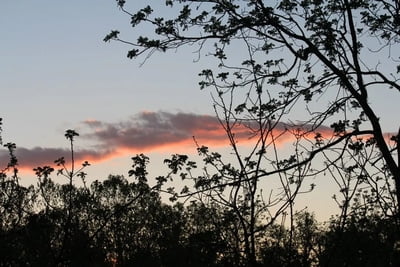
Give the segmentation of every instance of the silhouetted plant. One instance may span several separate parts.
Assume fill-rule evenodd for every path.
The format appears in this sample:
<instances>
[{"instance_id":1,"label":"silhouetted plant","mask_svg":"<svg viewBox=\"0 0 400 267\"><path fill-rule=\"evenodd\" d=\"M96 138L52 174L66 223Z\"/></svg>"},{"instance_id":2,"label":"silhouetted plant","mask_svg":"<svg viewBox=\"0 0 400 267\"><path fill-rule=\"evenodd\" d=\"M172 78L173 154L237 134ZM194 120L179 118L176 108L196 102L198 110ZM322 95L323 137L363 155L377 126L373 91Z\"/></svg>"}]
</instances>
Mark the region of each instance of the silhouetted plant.
<instances>
[{"instance_id":1,"label":"silhouetted plant","mask_svg":"<svg viewBox=\"0 0 400 267\"><path fill-rule=\"evenodd\" d=\"M257 264L257 228L271 224L286 211L289 216L289 244L292 243L295 221L295 200L297 195L314 189L316 184L308 182L309 178L328 174L337 185L339 192L334 197L341 209L340 223L343 230L355 204L359 188L368 191L368 206L375 202L381 210L381 216L400 219L400 200L399 133L394 133L391 141L385 140L385 134L369 93L374 89L400 91L398 71L400 67L390 53L399 43L399 6L390 1L263 1L259 0L241 1L172 1L165 1L166 8L171 8L171 14L164 15L160 6L152 5L130 12L126 6L126 1L116 1L121 11L130 17L132 28L153 27L154 31L131 41L120 38L120 32L114 29L103 41L117 40L133 47L127 55L130 59L145 55L145 60L157 51L164 52L188 45L197 46L198 61L203 54L214 56L216 67L210 66L200 72L200 88L211 88L215 113L226 133L234 159L227 162L221 155L199 145L199 153L203 156L206 167L202 175L191 175L194 168L183 155L173 156L167 163L174 174L179 173L184 180L192 180L194 186L175 191L171 186L163 189L174 198L199 196L203 201L222 203L231 208L239 220L244 257L250 266ZM275 202L260 191L260 180L279 181L281 190ZM286 155L278 147L279 137L293 135L293 153ZM240 142L247 137L250 144L249 153L241 151ZM378 59L373 63L368 59L385 57L385 69ZM159 184L166 184L170 176L158 178ZM300 110L306 109L306 117L298 116ZM271 207L278 204L273 213Z\"/></svg>"}]
</instances>

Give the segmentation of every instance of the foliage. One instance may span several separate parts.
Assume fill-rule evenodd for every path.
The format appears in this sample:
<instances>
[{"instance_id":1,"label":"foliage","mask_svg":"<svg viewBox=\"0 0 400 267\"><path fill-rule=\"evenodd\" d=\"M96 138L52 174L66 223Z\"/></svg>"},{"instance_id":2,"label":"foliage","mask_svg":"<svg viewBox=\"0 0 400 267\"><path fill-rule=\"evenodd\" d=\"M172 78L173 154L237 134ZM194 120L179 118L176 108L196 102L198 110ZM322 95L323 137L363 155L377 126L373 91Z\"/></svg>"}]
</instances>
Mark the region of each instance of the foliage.
<instances>
[{"instance_id":1,"label":"foliage","mask_svg":"<svg viewBox=\"0 0 400 267\"><path fill-rule=\"evenodd\" d=\"M80 135L73 130L67 130L65 136L70 146L69 162L63 157L56 160L57 175L68 179L66 183L57 183L52 166L42 166L35 169L38 180L37 186L24 187L19 184L18 163L15 143L5 143L10 159L0 171L0 266L11 266L278 266L400 266L399 234L400 224L400 177L399 154L400 133L392 133L388 139L371 97L373 90L400 92L398 62L393 53L399 45L400 11L397 1L307 0L302 1L224 0L169 0L164 2L171 12L158 14L157 6L147 6L134 12L128 11L128 2L117 0L118 7L130 17L132 27L153 26L155 31L131 41L120 38L121 33L114 29L103 41L117 40L133 47L128 53L129 59L145 55L145 60L156 51L165 52L189 45L197 47L198 61L205 55L211 55L217 64L200 72L200 89L211 89L214 110L231 148L230 158L195 142L202 163L195 162L185 155L174 154L163 161L169 170L165 176L150 177L147 168L150 159L143 153L132 157L133 164L127 178L116 174L87 186L84 169L90 165L85 161L78 169L74 156L74 139ZM324 224L319 224L308 210L297 211L296 202L300 194L306 194L315 189L321 177L330 179L338 187L333 199L340 209L340 214ZM280 151L280 140L292 139L292 154ZM166 204L161 199L166 196L176 204ZM174 185L177 180L182 184L181 189ZM78 178L84 186L75 185Z\"/></svg>"},{"instance_id":2,"label":"foliage","mask_svg":"<svg viewBox=\"0 0 400 267\"><path fill-rule=\"evenodd\" d=\"M309 179L329 176L339 189L333 197L340 209L339 227L344 231L348 219L359 209L379 210L379 216L400 219L400 200L399 133L392 133L391 139L386 138L383 126L370 96L373 90L400 93L398 59L392 54L399 44L399 8L397 1L351 0L331 1L266 1L260 0L213 1L165 0L167 12L159 5L148 5L131 13L128 1L116 1L122 12L130 17L132 28L146 27L146 34L131 40L114 29L103 41L115 40L130 45L129 58L149 57L156 52L174 51L185 46L194 47L200 61L203 55L212 56L211 64L199 73L201 89L210 88L217 117L226 133L234 161L199 144L197 149L204 160L203 174L194 175L196 167L184 155L176 155L166 162L171 169L170 176L158 179L161 190L170 194L173 200L181 198L195 198L205 203L219 203L231 211L238 224L238 239L244 249L240 253L249 265L256 265L260 241L258 232L269 227L279 218L288 213L292 243L295 221L295 201L298 195L310 192L317 185ZM167 186L175 173L184 181L192 181L192 187L186 185L180 190ZM279 149L279 141L289 136L293 141L293 154L287 155ZM261 180L266 180L271 186L261 186ZM279 184L278 190L270 184ZM240 145L247 138L246 146Z\"/></svg>"},{"instance_id":3,"label":"foliage","mask_svg":"<svg viewBox=\"0 0 400 267\"><path fill-rule=\"evenodd\" d=\"M54 181L52 177L54 169L48 166L35 168L38 178L37 186L24 187L18 184L18 177L3 172L1 183L2 194L0 200L1 219L0 230L0 266L202 266L248 266L243 245L243 228L235 210L217 201L205 202L201 200L192 200L185 205L181 203L168 205L161 201L160 184L150 187L147 182L149 179L147 171L148 157L141 154L132 158L133 164L129 180L120 175L111 175L105 180L92 182L89 187L84 183L80 186L75 185L76 172L68 171L65 161L61 164L64 172L57 172L61 176L67 172L67 183L61 184ZM306 211L296 212L294 216L293 225L286 226L285 213L281 223L272 222L262 228L257 229L256 248L256 265L261 266L310 266L314 265L333 266L361 265L366 266L397 266L400 262L398 227L393 220L379 216L377 207L373 210L358 209L351 214L343 227L340 220L334 219L324 226L316 222L314 215ZM188 164L193 167L193 163L187 161L187 157L175 155L165 162L173 171L182 169Z\"/></svg>"}]
</instances>

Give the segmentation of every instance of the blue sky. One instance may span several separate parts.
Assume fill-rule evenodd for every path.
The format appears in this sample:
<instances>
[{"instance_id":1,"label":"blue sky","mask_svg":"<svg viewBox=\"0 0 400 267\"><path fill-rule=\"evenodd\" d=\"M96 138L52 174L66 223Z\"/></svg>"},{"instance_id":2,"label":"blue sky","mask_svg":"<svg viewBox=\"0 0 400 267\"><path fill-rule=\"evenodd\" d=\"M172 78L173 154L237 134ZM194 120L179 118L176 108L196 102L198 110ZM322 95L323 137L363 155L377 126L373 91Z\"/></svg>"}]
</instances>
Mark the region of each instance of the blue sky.
<instances>
[{"instance_id":1,"label":"blue sky","mask_svg":"<svg viewBox=\"0 0 400 267\"><path fill-rule=\"evenodd\" d=\"M88 174L95 178L105 178L109 173L126 174L130 166L130 156L134 153L139 153L141 148L157 162L162 162L163 157L172 153L196 151L194 145L190 138L191 131L201 131L202 125L192 123L186 132L181 129L175 132L175 136L187 135L189 138L176 139L170 144L178 150L171 151L156 140L164 139L166 132L160 131L166 119L172 126L183 125L195 120L204 122L211 118L203 115L213 115L212 102L208 91L201 91L198 86L198 73L208 63L208 58L204 57L197 63L192 62L197 58L193 47L165 54L156 54L140 67L141 60L130 60L125 56L130 47L116 42L104 43L102 38L112 30L118 29L127 38L141 34L130 29L130 18L121 13L114 0L57 1L51 0L26 1L2 0L0 4L0 71L1 75L0 84L1 99L0 114L4 121L2 137L4 142L15 142L17 146L32 152L38 147L42 149L54 149L49 152L62 153L69 147L63 135L66 129L75 129L83 135L76 143L78 149L93 151L100 147L104 151L112 149L123 139L101 138L93 133L106 129L115 129L119 134L128 133L133 134L133 129L144 129L142 135L138 135L133 143L138 149L131 151L122 151L116 156L103 161L88 169ZM382 123L387 131L397 131L400 98L398 93L382 92L378 89L370 94L374 106L381 116ZM139 140L144 144L150 133L154 134L159 150L151 146L143 147ZM132 5L144 6L148 1L127 1ZM210 122L209 129L212 133L214 125ZM215 141L221 137L215 132ZM158 118L151 117L154 113Z\"/></svg>"},{"instance_id":2,"label":"blue sky","mask_svg":"<svg viewBox=\"0 0 400 267\"><path fill-rule=\"evenodd\" d=\"M0 6L0 33L2 37L0 53L0 70L2 77L0 84L3 102L0 111L5 122L5 139L11 140L22 146L41 145L56 145L66 128L75 127L78 122L88 119L98 119L108 121L122 120L141 111L147 110L154 111L162 110L207 113L212 112L208 94L199 90L197 84L199 67L192 63L191 55L178 53L166 55L157 55L140 68L140 61L133 61L126 58L127 47L117 43L105 43L101 40L112 29L129 29L129 19L119 11L114 1L101 1L1 1Z\"/></svg>"}]
</instances>

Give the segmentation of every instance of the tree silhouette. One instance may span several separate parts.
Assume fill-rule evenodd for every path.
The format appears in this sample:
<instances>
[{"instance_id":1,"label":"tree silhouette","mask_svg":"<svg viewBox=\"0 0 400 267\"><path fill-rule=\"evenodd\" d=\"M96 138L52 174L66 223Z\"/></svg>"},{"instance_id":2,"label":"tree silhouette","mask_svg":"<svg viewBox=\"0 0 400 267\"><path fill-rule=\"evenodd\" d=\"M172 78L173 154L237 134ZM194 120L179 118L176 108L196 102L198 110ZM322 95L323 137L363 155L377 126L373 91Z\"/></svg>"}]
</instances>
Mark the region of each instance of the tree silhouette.
<instances>
[{"instance_id":1,"label":"tree silhouette","mask_svg":"<svg viewBox=\"0 0 400 267\"><path fill-rule=\"evenodd\" d=\"M128 53L129 59L144 56L145 60L157 51L164 52L189 45L195 48L199 60L205 55L212 55L217 65L201 71L200 87L212 90L214 108L232 148L235 162L226 162L221 155L199 145L198 149L207 166L202 176L190 175L195 166L182 155L176 155L166 162L174 174L181 172L181 178L193 180L194 189L186 187L179 193L170 188L166 191L175 198L200 196L202 200L221 203L232 209L239 221L241 239L245 248L244 255L249 265L256 265L258 249L257 230L267 226L286 211L289 215L290 223L289 239L293 238L295 219L294 203L297 195L313 189L316 184L307 182L309 178L327 174L339 188L334 197L341 209L340 227L344 230L353 208L380 209L381 216L394 217L400 222L400 172L399 147L400 133L393 133L387 138L370 94L374 90L399 94L398 74L400 67L392 53L399 44L399 9L396 1L322 1L265 1L259 0L239 1L179 1L170 0L164 2L171 11L165 16L160 6L147 6L131 13L126 6L126 1L116 1L123 13L130 16L132 28L153 27L154 31L133 40L120 37L120 32L114 29L103 41L117 40L133 47ZM278 181L282 190L275 194L277 203L260 190L260 180ZM288 135L292 136L294 147L291 156L279 150L278 142ZM243 152L240 146L245 128L251 141L250 152ZM360 204L360 196L363 200L361 206L355 207L352 202ZM159 179L161 185L169 179Z\"/></svg>"},{"instance_id":2,"label":"tree silhouette","mask_svg":"<svg viewBox=\"0 0 400 267\"><path fill-rule=\"evenodd\" d=\"M125 1L117 0L117 4L130 19L133 27L152 26L155 30L132 41L121 38L118 31L112 31L104 40L116 40L132 46L128 58L144 57L144 61L156 51L165 52L189 45L194 47L200 61L204 55L212 55L210 67L200 72L200 87L211 91L216 116L225 132L231 149L229 155L214 151L194 140L203 162L194 162L185 155L174 154L164 161L169 173L152 179L148 171L149 158L143 154L132 157L133 164L127 178L121 175L111 175L106 179L86 184L85 161L79 168L75 161L74 140L80 135L72 129L65 132L71 154L55 161L57 171L49 165L35 168L39 184L26 187L19 184L18 160L15 154L17 144L1 140L2 122L0 118L0 143L10 156L8 162L0 162L0 266L396 266L400 265L400 212L400 133L385 133L384 123L375 107L374 90L398 96L400 67L395 53L399 44L400 18L398 1L348 0L263 1L259 0L166 0L165 5L171 11L164 14L158 5L148 6L134 12L129 11ZM338 190L333 197L341 212L323 224L317 222L312 214L306 210L296 211L298 196L318 188L319 177L330 178ZM291 140L292 150L282 149L281 142ZM184 200L170 205L162 201L166 193L171 201ZM174 183L178 178L181 183L181 188Z\"/></svg>"},{"instance_id":3,"label":"tree silhouette","mask_svg":"<svg viewBox=\"0 0 400 267\"><path fill-rule=\"evenodd\" d=\"M57 183L58 178L53 179L54 168L47 166L36 168L38 184L27 188L18 184L17 164L3 171L0 182L1 189L0 208L0 266L7 266L213 266L247 266L251 264L259 266L347 266L351 265L374 266L396 266L400 263L398 226L395 220L382 216L379 202L375 205L363 204L372 195L367 192L356 193L345 223L340 215L323 225L316 222L313 214L306 211L295 212L290 224L285 224L285 216L291 209L284 211L281 222L256 223L255 248L256 262L249 262L244 241L243 225L239 215L248 216L247 205L230 206L216 198L206 201L210 194L197 192L198 200L191 196L190 203L178 203L171 205L162 202L161 194L164 181L176 174L188 175L196 165L185 156L176 154L165 162L171 169L170 175L158 178L158 183L151 187L147 184L148 178L147 165L150 161L147 156L141 154L132 157L133 163L128 180L120 175L110 175L107 179L77 186L74 179L81 170L71 172L65 160L61 162L62 171L67 179L67 183ZM14 163L19 161L13 157L16 145L7 146ZM200 176L199 181L205 180L208 176ZM183 196L172 192L173 197Z\"/></svg>"}]
</instances>

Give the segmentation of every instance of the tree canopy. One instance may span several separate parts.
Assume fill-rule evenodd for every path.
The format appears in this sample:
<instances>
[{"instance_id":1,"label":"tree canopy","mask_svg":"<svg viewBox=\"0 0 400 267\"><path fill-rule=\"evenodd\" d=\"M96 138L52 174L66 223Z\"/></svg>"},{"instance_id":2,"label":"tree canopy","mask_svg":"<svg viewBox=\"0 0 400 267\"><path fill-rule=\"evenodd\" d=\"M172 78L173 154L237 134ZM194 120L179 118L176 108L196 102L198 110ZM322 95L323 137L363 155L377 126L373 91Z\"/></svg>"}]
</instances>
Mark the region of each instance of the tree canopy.
<instances>
[{"instance_id":1,"label":"tree canopy","mask_svg":"<svg viewBox=\"0 0 400 267\"><path fill-rule=\"evenodd\" d=\"M287 1L239 0L235 1L215 0L208 1L170 0L164 3L171 11L164 13L160 5L149 5L137 10L129 7L129 1L117 1L119 8L130 17L132 28L146 29L146 35L131 38L126 34L113 29L103 41L115 40L131 46L127 56L146 60L158 52L176 51L185 46L193 47L200 61L206 55L214 57L216 64L200 71L200 89L210 89L216 114L227 135L236 162L227 162L222 155L198 144L198 151L204 158L205 170L202 176L191 175L194 167L187 158L174 156L169 162L178 166L172 173L193 181L194 188L185 187L179 192L170 187L166 191L175 198L196 196L205 201L221 203L232 210L239 221L239 227L247 260L255 266L259 231L288 212L294 226L294 204L297 196L314 189L316 184L308 182L310 177L316 178L328 175L338 187L338 193L333 196L341 211L337 227L345 229L350 215L363 211L364 216L375 213L382 217L393 218L399 223L400 191L400 131L396 121L390 121L390 133L379 116L372 95L378 91L385 94L398 96L400 92L399 77L400 67L397 52L399 43L400 18L398 1L347 0L337 1L319 0ZM281 190L274 199L264 193L259 182L264 179L279 181ZM288 135L293 137L293 153L288 156L279 149L279 141ZM243 128L247 130L251 142L249 151L243 152L240 141ZM158 179L160 189L168 180Z\"/></svg>"},{"instance_id":2,"label":"tree canopy","mask_svg":"<svg viewBox=\"0 0 400 267\"><path fill-rule=\"evenodd\" d=\"M35 167L38 184L25 187L19 184L18 159L15 155L16 144L0 142L9 151L9 162L0 164L0 266L331 266L400 266L400 130L388 132L385 120L379 117L372 95L378 92L399 96L399 57L400 9L398 1L374 0L305 0L301 1L225 0L166 0L164 8L157 4L131 10L130 1L116 0L117 6L130 18L132 27L150 29L145 36L125 37L117 30L111 31L103 40L122 42L130 46L127 57L147 59L157 53L191 46L197 54L196 60L212 55L209 67L200 71L199 88L212 91L212 105L230 146L229 156L200 144L194 136L194 142L202 162L196 162L187 155L173 154L163 161L168 171L154 178L148 168L150 158L141 153L132 157L132 167L126 177L115 174L88 184L86 179L89 162L76 163L74 141L80 136L75 130L67 130L65 134L71 153L54 161L54 165ZM297 210L298 197L317 189L321 178L331 180L337 189L333 199L341 211L325 223L317 222L314 214L306 209ZM289 152L280 146L281 140L290 140L292 145ZM398 121L390 121L390 127L396 130ZM67 178L65 183L58 182L58 177Z\"/></svg>"}]
</instances>

